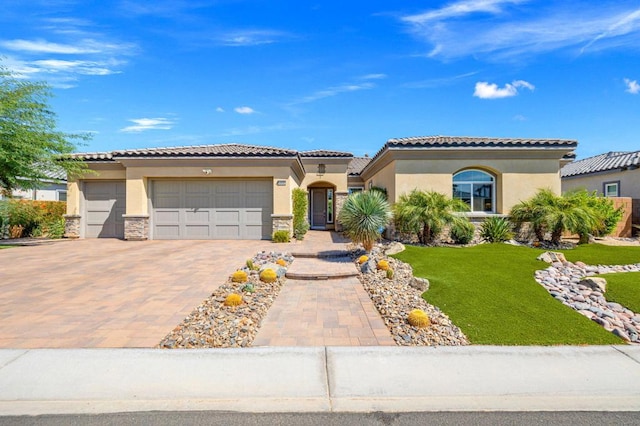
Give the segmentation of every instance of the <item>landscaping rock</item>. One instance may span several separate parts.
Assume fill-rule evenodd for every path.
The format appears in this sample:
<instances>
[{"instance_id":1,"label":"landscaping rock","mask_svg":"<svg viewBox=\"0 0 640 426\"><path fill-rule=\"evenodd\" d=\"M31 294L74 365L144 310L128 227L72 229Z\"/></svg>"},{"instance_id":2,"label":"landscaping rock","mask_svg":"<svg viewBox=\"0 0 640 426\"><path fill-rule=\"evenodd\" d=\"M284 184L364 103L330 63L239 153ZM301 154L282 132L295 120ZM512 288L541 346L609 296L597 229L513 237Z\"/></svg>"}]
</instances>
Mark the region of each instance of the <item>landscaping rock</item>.
<instances>
[{"instance_id":1,"label":"landscaping rock","mask_svg":"<svg viewBox=\"0 0 640 426\"><path fill-rule=\"evenodd\" d=\"M598 277L588 277L581 280L580 283L581 284L594 290L599 291L603 293L606 291L606 283L607 285L606 279Z\"/></svg>"},{"instance_id":2,"label":"landscaping rock","mask_svg":"<svg viewBox=\"0 0 640 426\"><path fill-rule=\"evenodd\" d=\"M405 250L405 247L402 243L398 242L391 242L384 251L384 254L388 256L396 254L401 252Z\"/></svg>"},{"instance_id":3,"label":"landscaping rock","mask_svg":"<svg viewBox=\"0 0 640 426\"><path fill-rule=\"evenodd\" d=\"M557 262L561 264L567 263L566 259L563 253L547 251L538 256L537 260L545 261L544 262L552 264Z\"/></svg>"},{"instance_id":4,"label":"landscaping rock","mask_svg":"<svg viewBox=\"0 0 640 426\"><path fill-rule=\"evenodd\" d=\"M411 266L392 258L388 258L383 254L384 250L369 254L372 267L362 268L362 271L367 270L359 275L359 279L376 307L397 345L408 346L422 346L445 345L456 346L469 344L468 339L457 326L452 323L448 316L437 308L429 304L421 297L422 291L411 287L414 279ZM426 328L419 328L411 326L407 320L409 312L414 309L420 309L426 312L432 324ZM387 260L394 271L393 279L386 278L386 272L375 267L378 261L383 259ZM428 287L428 280L423 280L420 285Z\"/></svg>"},{"instance_id":5,"label":"landscaping rock","mask_svg":"<svg viewBox=\"0 0 640 426\"><path fill-rule=\"evenodd\" d=\"M411 280L409 285L413 288L417 290L421 293L423 293L429 289L430 283L428 279L424 278L417 277L413 277Z\"/></svg>"},{"instance_id":6,"label":"landscaping rock","mask_svg":"<svg viewBox=\"0 0 640 426\"><path fill-rule=\"evenodd\" d=\"M536 271L534 275L535 280L546 289L553 297L597 323L607 330L628 341L635 343L640 343L640 337L638 331L640 316L617 303L607 301L603 294L606 289L606 280L602 278L589 276L620 272L640 272L640 264L622 265L587 265L582 262L570 263L553 262L547 269Z\"/></svg>"}]
</instances>

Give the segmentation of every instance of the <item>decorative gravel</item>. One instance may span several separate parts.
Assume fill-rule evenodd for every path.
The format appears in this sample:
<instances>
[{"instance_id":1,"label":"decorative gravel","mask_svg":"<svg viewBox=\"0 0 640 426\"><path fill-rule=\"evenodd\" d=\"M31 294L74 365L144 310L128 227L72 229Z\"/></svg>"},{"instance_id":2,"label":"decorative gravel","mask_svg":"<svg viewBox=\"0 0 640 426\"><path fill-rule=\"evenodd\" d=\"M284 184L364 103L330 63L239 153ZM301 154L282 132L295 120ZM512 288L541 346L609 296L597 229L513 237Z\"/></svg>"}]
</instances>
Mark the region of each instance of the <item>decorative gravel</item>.
<instances>
[{"instance_id":1,"label":"decorative gravel","mask_svg":"<svg viewBox=\"0 0 640 426\"><path fill-rule=\"evenodd\" d=\"M230 279L224 284L218 288L196 308L158 344L157 348L205 348L228 347L247 347L251 345L268 310L278 295L285 280L284 276L285 268L280 268L281 277L272 283L265 283L259 280L259 271L243 266L241 269L249 274L247 283L234 283ZM288 266L293 260L290 254L274 252L269 253L261 252L252 259L255 267L263 267L274 263L279 259L284 259ZM223 302L229 293L241 294L243 298L243 303L237 307L224 306ZM253 292L247 291L245 285L249 283L253 284Z\"/></svg>"},{"instance_id":2,"label":"decorative gravel","mask_svg":"<svg viewBox=\"0 0 640 426\"><path fill-rule=\"evenodd\" d=\"M383 252L385 246L379 245L373 249L369 257L368 266L360 266L356 257L356 265L361 271L359 278L392 335L397 345L406 346L433 346L438 345L455 346L468 345L469 341L460 329L438 308L427 303L421 296L421 292L410 286L413 279L413 272L411 266L396 259L386 257ZM410 325L407 319L409 312L414 309L421 309L427 313L432 324L426 328L418 328ZM393 279L388 279L386 271L376 269L377 262L384 259L388 261L390 268L394 270ZM363 268L368 272L362 272Z\"/></svg>"},{"instance_id":3,"label":"decorative gravel","mask_svg":"<svg viewBox=\"0 0 640 426\"><path fill-rule=\"evenodd\" d=\"M556 299L587 317L628 342L640 343L640 313L636 313L615 302L608 302L602 292L597 289L588 287L581 282L583 278L595 275L628 272L640 272L640 264L618 265L587 265L582 262L555 262L546 269L535 271L535 280L541 285Z\"/></svg>"}]
</instances>

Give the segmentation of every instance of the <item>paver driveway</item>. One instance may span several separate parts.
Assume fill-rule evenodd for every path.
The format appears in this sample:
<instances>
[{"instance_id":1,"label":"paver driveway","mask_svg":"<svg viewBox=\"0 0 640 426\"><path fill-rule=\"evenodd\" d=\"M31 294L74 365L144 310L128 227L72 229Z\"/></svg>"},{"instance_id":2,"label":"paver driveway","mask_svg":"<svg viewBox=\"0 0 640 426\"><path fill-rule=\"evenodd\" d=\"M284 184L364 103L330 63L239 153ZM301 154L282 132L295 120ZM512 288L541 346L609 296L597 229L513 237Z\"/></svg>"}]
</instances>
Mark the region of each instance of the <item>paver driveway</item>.
<instances>
[{"instance_id":1,"label":"paver driveway","mask_svg":"<svg viewBox=\"0 0 640 426\"><path fill-rule=\"evenodd\" d=\"M137 242L112 239L64 241L34 247L18 247L0 250L0 348L119 347L153 347L216 288L226 281L227 277L248 258L260 250L288 250L287 245L275 245L268 241L147 241Z\"/></svg>"}]
</instances>

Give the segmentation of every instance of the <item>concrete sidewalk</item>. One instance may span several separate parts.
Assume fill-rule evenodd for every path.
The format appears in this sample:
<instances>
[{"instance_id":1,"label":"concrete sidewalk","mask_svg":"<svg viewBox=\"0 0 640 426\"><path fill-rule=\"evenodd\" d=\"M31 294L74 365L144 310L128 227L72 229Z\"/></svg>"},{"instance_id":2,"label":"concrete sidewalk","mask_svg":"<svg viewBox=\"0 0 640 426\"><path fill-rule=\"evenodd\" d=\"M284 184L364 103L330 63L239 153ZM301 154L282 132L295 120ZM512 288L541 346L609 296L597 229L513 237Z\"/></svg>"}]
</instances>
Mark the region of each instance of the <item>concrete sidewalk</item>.
<instances>
[{"instance_id":1,"label":"concrete sidewalk","mask_svg":"<svg viewBox=\"0 0 640 426\"><path fill-rule=\"evenodd\" d=\"M161 410L207 410L257 412L489 411L640 411L640 346L562 347L503 347L469 346L465 347L328 347L189 350L111 349L66 349L0 350L0 415L115 412Z\"/></svg>"}]
</instances>

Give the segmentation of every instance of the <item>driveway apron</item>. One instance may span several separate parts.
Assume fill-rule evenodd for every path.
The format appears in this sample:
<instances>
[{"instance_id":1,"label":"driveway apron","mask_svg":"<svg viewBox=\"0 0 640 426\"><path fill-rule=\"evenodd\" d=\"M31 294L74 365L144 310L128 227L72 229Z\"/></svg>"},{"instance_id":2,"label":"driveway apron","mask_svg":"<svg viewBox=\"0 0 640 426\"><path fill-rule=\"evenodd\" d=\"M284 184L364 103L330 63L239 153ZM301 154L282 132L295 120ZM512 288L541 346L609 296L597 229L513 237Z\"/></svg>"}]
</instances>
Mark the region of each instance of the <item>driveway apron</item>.
<instances>
[{"instance_id":1,"label":"driveway apron","mask_svg":"<svg viewBox=\"0 0 640 426\"><path fill-rule=\"evenodd\" d=\"M0 250L0 348L153 347L216 288L225 282L228 276L258 251L276 249L273 243L266 241L126 241L114 239L87 239L61 242L31 247L17 247Z\"/></svg>"}]
</instances>

